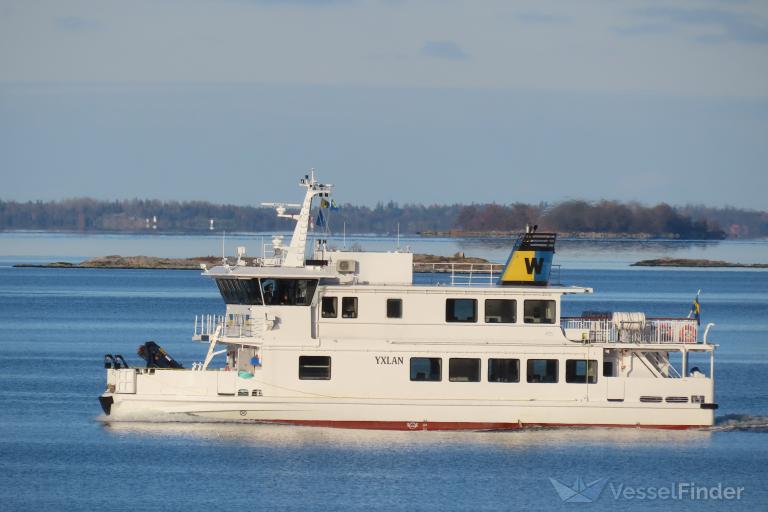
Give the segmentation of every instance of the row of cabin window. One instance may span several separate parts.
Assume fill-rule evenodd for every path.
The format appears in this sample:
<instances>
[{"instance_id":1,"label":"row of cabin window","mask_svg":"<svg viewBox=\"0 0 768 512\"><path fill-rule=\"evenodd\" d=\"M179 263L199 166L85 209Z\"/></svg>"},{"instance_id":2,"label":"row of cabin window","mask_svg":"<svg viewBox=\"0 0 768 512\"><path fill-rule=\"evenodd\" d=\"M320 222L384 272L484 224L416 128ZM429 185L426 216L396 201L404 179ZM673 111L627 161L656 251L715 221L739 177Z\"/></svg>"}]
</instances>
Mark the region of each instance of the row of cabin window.
<instances>
[{"instance_id":1,"label":"row of cabin window","mask_svg":"<svg viewBox=\"0 0 768 512\"><path fill-rule=\"evenodd\" d=\"M531 383L557 383L559 379L559 359L527 359L526 364L526 382ZM449 382L481 382L481 358L449 358L448 377ZM488 358L487 382L510 383L520 382L520 359L506 359ZM410 358L410 381L438 382L442 380L442 358ZM593 384L597 382L597 360L569 359L565 363L566 375L565 382L570 383L588 383Z\"/></svg>"},{"instance_id":2,"label":"row of cabin window","mask_svg":"<svg viewBox=\"0 0 768 512\"><path fill-rule=\"evenodd\" d=\"M513 299L485 299L485 323L517 323L517 301ZM450 298L446 300L446 322L476 323L478 319L478 299ZM555 300L524 300L524 322L554 324L556 319ZM326 318L338 318L338 297L324 296L321 302L321 317ZM341 318L358 318L358 297L342 297ZM403 311L402 299L386 299L386 318L402 318Z\"/></svg>"},{"instance_id":3,"label":"row of cabin window","mask_svg":"<svg viewBox=\"0 0 768 512\"><path fill-rule=\"evenodd\" d=\"M508 383L516 383L520 381L520 359L488 358L487 382ZM481 382L481 358L449 358L448 381L453 382ZM559 379L559 359L527 359L526 379L528 383L557 383ZM331 380L331 356L299 356L299 380ZM410 381L437 382L442 381L442 358L412 357L410 361ZM569 359L566 362L566 383L586 383L593 384L597 382L597 360Z\"/></svg>"}]
</instances>

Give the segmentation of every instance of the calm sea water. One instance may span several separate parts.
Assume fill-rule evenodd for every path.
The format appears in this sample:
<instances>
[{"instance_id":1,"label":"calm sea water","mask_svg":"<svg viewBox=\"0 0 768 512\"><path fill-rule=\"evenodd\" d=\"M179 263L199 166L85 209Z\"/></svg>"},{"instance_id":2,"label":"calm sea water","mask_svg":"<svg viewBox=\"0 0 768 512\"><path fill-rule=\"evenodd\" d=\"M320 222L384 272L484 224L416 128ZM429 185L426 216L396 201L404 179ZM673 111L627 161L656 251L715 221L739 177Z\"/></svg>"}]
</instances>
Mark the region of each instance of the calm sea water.
<instances>
[{"instance_id":1,"label":"calm sea water","mask_svg":"<svg viewBox=\"0 0 768 512\"><path fill-rule=\"evenodd\" d=\"M544 429L515 432L387 432L209 423L104 423L97 420L101 412L96 398L105 386L101 358L105 352L120 352L137 363L136 346L153 338L184 363L200 359L203 347L189 341L194 314L220 311L224 307L213 285L193 271L19 269L8 266L16 261L66 259L109 253L138 253L176 256L211 253L216 241L186 237L163 239L163 251L149 251L159 239L30 235L0 235L0 407L0 510L535 510L611 509L638 510L666 507L688 510L766 510L768 499L768 272L737 270L683 270L627 268L626 262L659 254L690 254L742 261L768 261L768 244L591 244L579 241L560 249L563 282L594 287L596 294L569 298L562 313L576 314L586 309L614 309L668 316L685 315L697 289L702 289L702 321L717 323L711 337L720 345L716 362L718 426L708 431L673 432L626 429ZM743 487L741 500L661 500L613 498L617 490L671 487L681 481L704 487ZM473 241L411 239L406 242L417 252L451 253L457 250L501 261L509 250L501 245ZM549 478L572 485L578 476L588 482L609 479L595 503L562 503ZM377 248L396 244L396 240L358 238L349 242Z\"/></svg>"}]
</instances>

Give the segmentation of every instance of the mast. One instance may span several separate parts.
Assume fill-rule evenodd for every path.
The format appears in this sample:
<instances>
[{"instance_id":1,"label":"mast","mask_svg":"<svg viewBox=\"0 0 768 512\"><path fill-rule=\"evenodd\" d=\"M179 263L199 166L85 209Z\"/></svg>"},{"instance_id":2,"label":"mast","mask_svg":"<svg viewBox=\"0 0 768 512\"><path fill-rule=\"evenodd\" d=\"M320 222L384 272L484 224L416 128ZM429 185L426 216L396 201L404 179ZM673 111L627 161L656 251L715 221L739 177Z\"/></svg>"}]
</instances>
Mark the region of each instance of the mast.
<instances>
[{"instance_id":1,"label":"mast","mask_svg":"<svg viewBox=\"0 0 768 512\"><path fill-rule=\"evenodd\" d=\"M267 206L275 206L278 217L294 219L296 222L290 244L284 253L282 260L282 266L289 267L304 267L306 247L313 197L320 197L325 198L329 197L332 188L332 184L322 184L317 181L313 169L309 173L299 180L299 186L306 188L305 197L301 205L295 204L273 203L261 203ZM297 208L300 207L300 212L296 214L285 214L286 208Z\"/></svg>"}]
</instances>

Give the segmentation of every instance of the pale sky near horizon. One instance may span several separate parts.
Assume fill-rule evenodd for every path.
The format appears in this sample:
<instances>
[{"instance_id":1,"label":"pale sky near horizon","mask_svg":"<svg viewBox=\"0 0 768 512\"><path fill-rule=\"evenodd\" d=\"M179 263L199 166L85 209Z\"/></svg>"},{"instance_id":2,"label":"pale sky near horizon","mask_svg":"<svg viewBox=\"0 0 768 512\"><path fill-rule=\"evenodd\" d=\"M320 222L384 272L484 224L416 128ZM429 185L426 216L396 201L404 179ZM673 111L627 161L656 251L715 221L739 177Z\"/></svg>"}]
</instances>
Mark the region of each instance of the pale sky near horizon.
<instances>
[{"instance_id":1,"label":"pale sky near horizon","mask_svg":"<svg viewBox=\"0 0 768 512\"><path fill-rule=\"evenodd\" d=\"M747 0L649 1L270 0L69 0L0 0L0 199L60 199L65 197L195 199L242 204L297 199L296 179L314 166L322 180L334 183L339 201L363 204L392 200L419 203L556 201L568 198L637 200L646 203L698 203L768 209L768 2Z\"/></svg>"}]
</instances>

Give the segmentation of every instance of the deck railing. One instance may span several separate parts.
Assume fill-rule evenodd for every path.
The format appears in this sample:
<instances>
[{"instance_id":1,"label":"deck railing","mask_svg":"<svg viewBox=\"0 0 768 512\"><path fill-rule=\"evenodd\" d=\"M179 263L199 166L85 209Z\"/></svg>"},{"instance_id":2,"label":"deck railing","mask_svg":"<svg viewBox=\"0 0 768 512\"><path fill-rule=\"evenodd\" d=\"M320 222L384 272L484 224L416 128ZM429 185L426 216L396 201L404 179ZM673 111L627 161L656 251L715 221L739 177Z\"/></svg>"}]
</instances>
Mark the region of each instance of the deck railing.
<instances>
[{"instance_id":1,"label":"deck railing","mask_svg":"<svg viewBox=\"0 0 768 512\"><path fill-rule=\"evenodd\" d=\"M697 343L698 333L698 327L695 319L681 318L648 318L636 321L615 321L610 318L572 317L561 317L561 325L564 329L581 331L580 340L594 342L636 343Z\"/></svg>"},{"instance_id":2,"label":"deck railing","mask_svg":"<svg viewBox=\"0 0 768 512\"><path fill-rule=\"evenodd\" d=\"M207 341L215 332L217 327L221 326L221 337L237 338L248 337L258 337L262 335L265 328L265 322L246 315L235 314L231 315L205 315L195 316L193 339Z\"/></svg>"},{"instance_id":3,"label":"deck railing","mask_svg":"<svg viewBox=\"0 0 768 512\"><path fill-rule=\"evenodd\" d=\"M442 282L439 284L448 284L452 286L490 286L495 284L498 280L505 265L488 263L460 263L444 262L442 263L414 263L413 268L413 272L417 273L430 274L437 276L445 276L447 282Z\"/></svg>"},{"instance_id":4,"label":"deck railing","mask_svg":"<svg viewBox=\"0 0 768 512\"><path fill-rule=\"evenodd\" d=\"M432 275L434 284L457 286L495 286L505 269L505 265L493 263L458 263L445 262L441 263L413 263L413 273ZM552 265L549 284L560 285L560 265Z\"/></svg>"}]
</instances>

